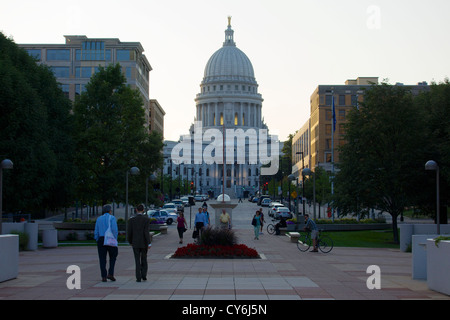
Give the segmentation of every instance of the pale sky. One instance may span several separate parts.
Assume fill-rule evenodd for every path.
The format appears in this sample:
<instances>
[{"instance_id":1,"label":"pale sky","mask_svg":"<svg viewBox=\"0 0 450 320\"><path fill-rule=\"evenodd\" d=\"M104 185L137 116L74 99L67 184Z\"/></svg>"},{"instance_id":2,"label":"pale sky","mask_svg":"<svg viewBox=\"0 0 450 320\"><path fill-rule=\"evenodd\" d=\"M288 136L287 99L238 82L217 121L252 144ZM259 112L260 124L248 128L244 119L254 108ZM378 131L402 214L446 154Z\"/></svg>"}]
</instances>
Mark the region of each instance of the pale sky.
<instances>
[{"instance_id":1,"label":"pale sky","mask_svg":"<svg viewBox=\"0 0 450 320\"><path fill-rule=\"evenodd\" d=\"M73 1L57 0L22 0L12 1L0 0L0 31L18 43L65 43L64 35L85 35L92 38L118 38L124 42L141 42L153 70L150 74L150 98L157 99L165 111L165 140L178 140L180 135L187 134L196 112L194 98L199 91L206 64L211 55L222 46L228 15L232 16L235 43L251 60L263 99L263 116L271 133L284 140L303 125L310 115L310 96L318 85L344 84L346 80L360 77L379 77L380 81L388 78L390 83L415 84L422 81L439 82L450 76L450 18L450 0L419 1L415 0L230 0L108 0Z\"/></svg>"}]
</instances>

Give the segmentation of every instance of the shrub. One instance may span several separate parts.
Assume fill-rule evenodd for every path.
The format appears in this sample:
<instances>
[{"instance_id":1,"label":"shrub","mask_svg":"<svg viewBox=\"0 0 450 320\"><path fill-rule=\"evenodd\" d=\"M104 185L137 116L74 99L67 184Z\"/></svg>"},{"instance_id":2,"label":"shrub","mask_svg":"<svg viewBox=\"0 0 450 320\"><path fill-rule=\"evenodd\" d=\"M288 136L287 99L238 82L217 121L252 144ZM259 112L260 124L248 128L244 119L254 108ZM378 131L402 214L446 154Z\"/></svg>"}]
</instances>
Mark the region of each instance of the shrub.
<instances>
[{"instance_id":1,"label":"shrub","mask_svg":"<svg viewBox=\"0 0 450 320\"><path fill-rule=\"evenodd\" d=\"M74 232L70 232L66 237L66 240L69 241L74 241L78 240L78 233Z\"/></svg>"},{"instance_id":2,"label":"shrub","mask_svg":"<svg viewBox=\"0 0 450 320\"><path fill-rule=\"evenodd\" d=\"M217 245L222 246L234 246L237 242L237 238L233 230L221 228L208 227L204 229L200 238L200 244L207 246L213 246Z\"/></svg>"},{"instance_id":3,"label":"shrub","mask_svg":"<svg viewBox=\"0 0 450 320\"><path fill-rule=\"evenodd\" d=\"M11 234L17 234L19 237L19 251L22 251L26 250L29 240L29 236L27 233L23 232L16 231L12 231Z\"/></svg>"},{"instance_id":4,"label":"shrub","mask_svg":"<svg viewBox=\"0 0 450 320\"><path fill-rule=\"evenodd\" d=\"M85 235L86 240L94 240L94 233L89 231L87 231L86 230Z\"/></svg>"}]
</instances>

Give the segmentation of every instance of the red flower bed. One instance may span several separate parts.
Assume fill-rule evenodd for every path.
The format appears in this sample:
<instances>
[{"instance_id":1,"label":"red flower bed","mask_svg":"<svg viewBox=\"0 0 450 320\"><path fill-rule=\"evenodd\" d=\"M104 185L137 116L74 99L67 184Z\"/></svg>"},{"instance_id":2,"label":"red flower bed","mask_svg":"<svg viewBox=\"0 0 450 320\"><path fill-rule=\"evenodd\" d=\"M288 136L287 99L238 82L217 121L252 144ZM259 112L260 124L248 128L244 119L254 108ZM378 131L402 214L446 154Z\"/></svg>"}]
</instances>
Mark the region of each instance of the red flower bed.
<instances>
[{"instance_id":1,"label":"red flower bed","mask_svg":"<svg viewBox=\"0 0 450 320\"><path fill-rule=\"evenodd\" d=\"M189 244L184 247L178 248L172 257L175 258L198 257L209 257L232 258L259 258L259 255L255 249L250 248L243 244L239 244L231 246L223 246L219 245L209 246L193 244Z\"/></svg>"}]
</instances>

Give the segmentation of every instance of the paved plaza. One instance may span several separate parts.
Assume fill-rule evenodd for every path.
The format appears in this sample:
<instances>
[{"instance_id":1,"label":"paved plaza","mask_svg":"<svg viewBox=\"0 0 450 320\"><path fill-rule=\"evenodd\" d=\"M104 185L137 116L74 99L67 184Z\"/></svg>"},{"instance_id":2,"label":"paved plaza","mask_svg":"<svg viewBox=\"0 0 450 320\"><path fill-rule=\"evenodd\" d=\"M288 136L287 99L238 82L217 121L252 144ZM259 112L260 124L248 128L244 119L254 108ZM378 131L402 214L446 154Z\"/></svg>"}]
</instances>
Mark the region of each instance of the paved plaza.
<instances>
[{"instance_id":1,"label":"paved plaza","mask_svg":"<svg viewBox=\"0 0 450 320\"><path fill-rule=\"evenodd\" d=\"M233 218L239 242L256 249L263 259L170 259L177 248L193 241L191 237L192 229L185 232L185 243L180 245L175 225L169 226L168 233L155 236L149 254L149 273L147 281L136 283L133 252L131 246L120 246L115 272L116 281L101 282L96 246L61 247L20 252L18 278L0 284L0 299L11 300L52 299L75 300L261 300L412 300L450 299L450 297L428 289L426 281L411 280L411 253L405 253L395 249L346 248L336 247L329 254L305 252L300 252L287 236L275 236L264 233L255 241L250 219L253 211L257 209L256 205L244 202L235 209ZM381 271L381 289L368 289L366 282L369 276L366 269L372 265L378 265ZM77 265L81 271L81 288L69 290L66 284L68 278L67 267ZM189 209L185 212L189 218Z\"/></svg>"}]
</instances>

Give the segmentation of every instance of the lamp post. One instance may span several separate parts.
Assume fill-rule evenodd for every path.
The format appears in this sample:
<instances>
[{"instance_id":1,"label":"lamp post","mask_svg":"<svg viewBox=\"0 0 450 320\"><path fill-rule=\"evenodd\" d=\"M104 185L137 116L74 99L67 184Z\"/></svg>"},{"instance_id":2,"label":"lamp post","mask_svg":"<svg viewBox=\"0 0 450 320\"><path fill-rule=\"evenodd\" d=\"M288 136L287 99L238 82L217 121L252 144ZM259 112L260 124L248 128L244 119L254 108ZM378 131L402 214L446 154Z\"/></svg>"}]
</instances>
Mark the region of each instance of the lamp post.
<instances>
[{"instance_id":1,"label":"lamp post","mask_svg":"<svg viewBox=\"0 0 450 320\"><path fill-rule=\"evenodd\" d=\"M290 187L292 183L293 180L296 180L296 177L292 174L288 176L289 184L289 209L291 212L291 198ZM297 224L299 220L298 217L298 212L296 212L296 216Z\"/></svg>"},{"instance_id":2,"label":"lamp post","mask_svg":"<svg viewBox=\"0 0 450 320\"><path fill-rule=\"evenodd\" d=\"M296 152L296 154L301 154L302 158L302 197L303 211L303 215L305 214L305 210L304 195L304 183L305 185L303 170L305 169L304 162L304 152L302 151L298 151L300 152Z\"/></svg>"},{"instance_id":3,"label":"lamp post","mask_svg":"<svg viewBox=\"0 0 450 320\"><path fill-rule=\"evenodd\" d=\"M3 169L13 169L13 163L12 161L8 159L4 159L1 163L0 168L0 236L2 233L2 201L3 197L2 192L2 181Z\"/></svg>"},{"instance_id":4,"label":"lamp post","mask_svg":"<svg viewBox=\"0 0 450 320\"><path fill-rule=\"evenodd\" d=\"M132 169L127 170L126 175L126 199L125 216L125 220L126 228L127 230L128 216L128 209L129 205L128 200L128 177L130 173L133 175L138 175L140 172L139 168L135 167L130 168ZM125 232L127 232L126 230Z\"/></svg>"},{"instance_id":5,"label":"lamp post","mask_svg":"<svg viewBox=\"0 0 450 320\"><path fill-rule=\"evenodd\" d=\"M425 165L425 170L436 171L436 218L437 230L437 234L440 234L440 210L439 189L439 168L438 164L434 161L433 160L429 160Z\"/></svg>"},{"instance_id":6,"label":"lamp post","mask_svg":"<svg viewBox=\"0 0 450 320\"><path fill-rule=\"evenodd\" d=\"M146 180L146 193L145 202L146 212L148 209L148 181L150 180L153 186L154 181L156 181L156 176L153 174L151 174Z\"/></svg>"},{"instance_id":7,"label":"lamp post","mask_svg":"<svg viewBox=\"0 0 450 320\"><path fill-rule=\"evenodd\" d=\"M313 214L314 220L316 219L316 215L315 198L315 173L310 169L308 168L306 168L302 170L302 173L303 177L306 176L313 176Z\"/></svg>"}]
</instances>

